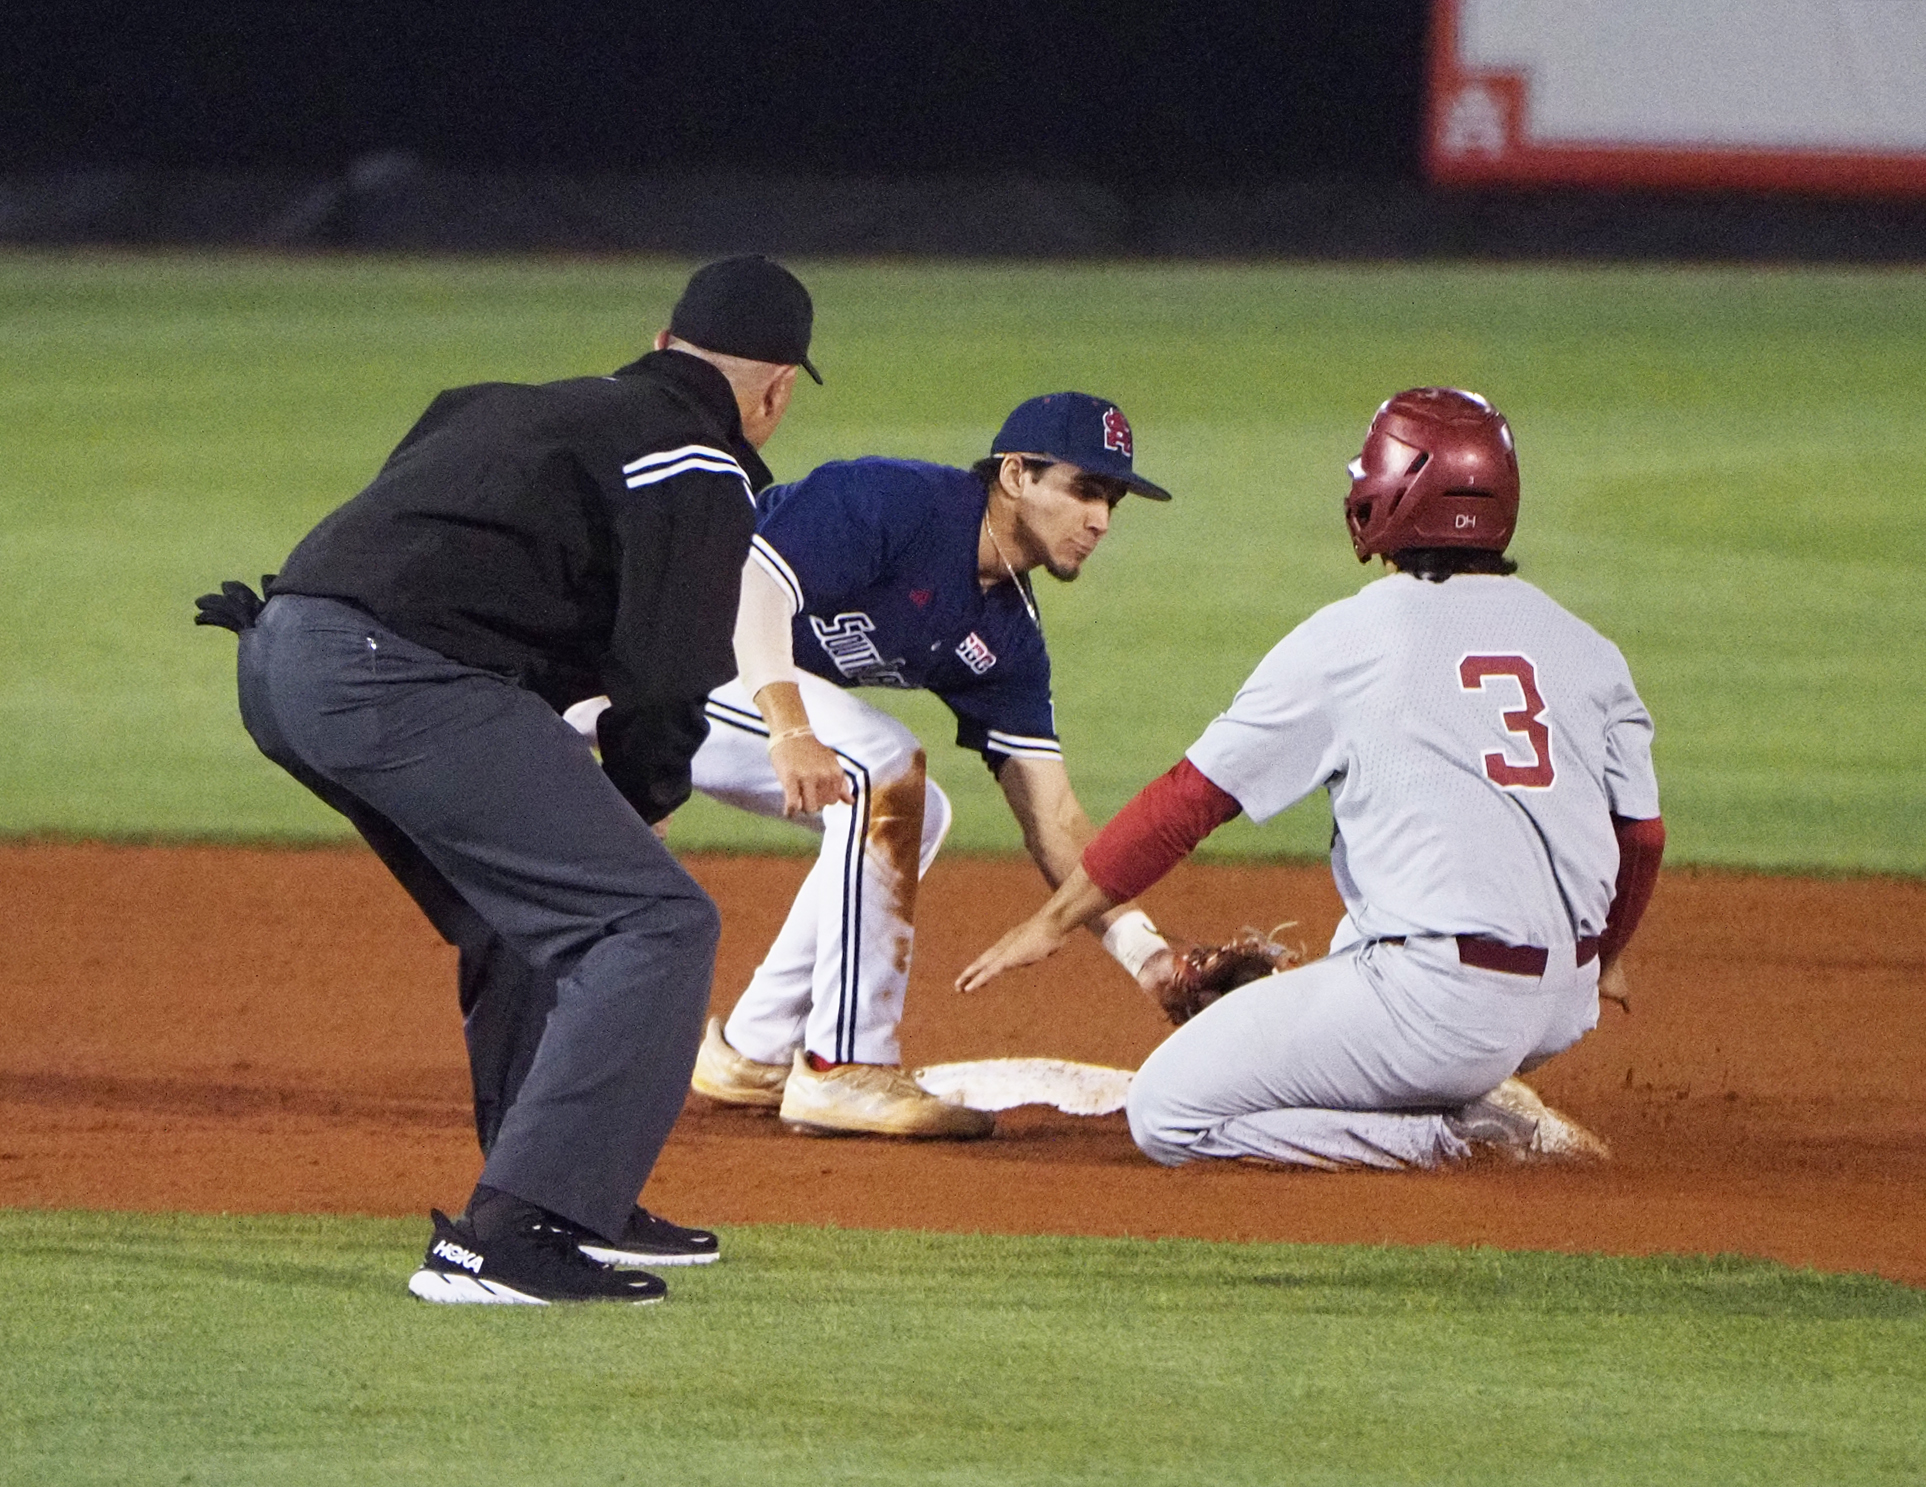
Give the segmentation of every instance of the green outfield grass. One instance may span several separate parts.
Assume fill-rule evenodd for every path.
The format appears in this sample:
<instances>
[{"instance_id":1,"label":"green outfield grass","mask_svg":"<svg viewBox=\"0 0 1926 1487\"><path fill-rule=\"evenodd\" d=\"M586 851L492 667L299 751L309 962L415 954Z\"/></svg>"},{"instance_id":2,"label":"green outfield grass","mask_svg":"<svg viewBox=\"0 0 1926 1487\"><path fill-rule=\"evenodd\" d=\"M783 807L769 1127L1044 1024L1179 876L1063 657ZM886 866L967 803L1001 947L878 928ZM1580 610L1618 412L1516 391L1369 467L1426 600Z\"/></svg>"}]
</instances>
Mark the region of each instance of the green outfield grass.
<instances>
[{"instance_id":1,"label":"green outfield grass","mask_svg":"<svg viewBox=\"0 0 1926 1487\"><path fill-rule=\"evenodd\" d=\"M400 1290L427 1234L425 1222L0 1212L0 1481L43 1483L759 1482L1162 1483L1918 1482L1926 1473L1926 1294L1735 1259L1618 1261L1522 1254L739 1229L712 1271L673 1273L670 1302L644 1311L425 1309ZM823 388L806 385L768 454L780 477L864 451L968 462L1017 399L1071 385L1118 397L1136 423L1140 468L1179 494L1169 508L1131 501L1080 584L1042 588L1072 777L1100 820L1179 754L1279 634L1363 581L1336 516L1345 463L1382 396L1421 381L1467 383L1497 399L1518 425L1527 501L1516 552L1528 576L1621 642L1655 714L1673 862L1926 873L1926 603L1919 586L1926 527L1912 450L1926 441L1926 273L1375 267L930 266L799 264L817 295ZM477 379L572 376L627 361L662 321L689 263L0 256L0 832L326 841L341 824L255 754L233 713L231 637L189 627L192 596L223 578L271 571L311 523L359 487L437 388ZM870 693L915 722L959 808L956 846L1011 851L1018 839L979 762L952 749L940 704ZM802 834L697 803L676 822L679 847L807 847ZM1260 831L1235 822L1212 851L1318 855L1329 821L1316 801Z\"/></svg>"},{"instance_id":2,"label":"green outfield grass","mask_svg":"<svg viewBox=\"0 0 1926 1487\"><path fill-rule=\"evenodd\" d=\"M8 1342L0 1361L5 1480L39 1484L356 1484L481 1482L1098 1484L1902 1483L1926 1473L1926 1295L1886 1283L1729 1259L1612 1260L1498 1252L974 1237L770 1228L729 1231L722 1264L672 1275L670 1300L654 1308L427 1309L401 1290L427 1232L424 1222L0 1212L0 1292Z\"/></svg>"},{"instance_id":3,"label":"green outfield grass","mask_svg":"<svg viewBox=\"0 0 1926 1487\"><path fill-rule=\"evenodd\" d=\"M768 454L782 477L831 457L877 451L967 462L1020 397L1072 384L1119 398L1137 426L1140 467L1178 492L1169 508L1131 501L1081 583L1042 592L1073 779L1099 820L1175 759L1279 634L1362 581L1336 517L1345 464L1378 400L1404 385L1435 381L1476 386L1508 409L1518 429L1527 503L1515 549L1527 575L1620 641L1655 715L1672 860L1776 868L1926 872L1925 519L1915 453L1926 441L1926 273L1652 268L947 266L800 264L816 294L823 389L805 385ZM192 596L222 578L271 570L312 522L359 487L437 388L483 378L539 379L606 369L630 357L664 319L687 263L14 257L0 257L0 565L0 832L307 839L340 835L340 824L254 754L234 717L229 637L188 627ZM1014 850L1018 838L979 762L952 749L941 706L913 697L903 709L933 743L933 770L959 804L955 845ZM808 845L798 832L697 805L676 826L679 846ZM1318 854L1329 830L1318 800L1260 831L1235 822L1216 851Z\"/></svg>"}]
</instances>

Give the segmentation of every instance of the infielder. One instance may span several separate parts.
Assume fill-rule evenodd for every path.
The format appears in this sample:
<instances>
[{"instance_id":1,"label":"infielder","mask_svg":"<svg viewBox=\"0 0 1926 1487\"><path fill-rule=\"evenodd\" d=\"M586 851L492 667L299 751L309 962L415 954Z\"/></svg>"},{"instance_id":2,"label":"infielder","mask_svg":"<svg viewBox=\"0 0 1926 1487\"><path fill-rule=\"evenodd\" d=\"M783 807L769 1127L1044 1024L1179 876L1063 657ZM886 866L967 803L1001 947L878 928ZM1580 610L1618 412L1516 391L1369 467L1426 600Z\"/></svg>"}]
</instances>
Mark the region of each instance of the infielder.
<instances>
[{"instance_id":1,"label":"infielder","mask_svg":"<svg viewBox=\"0 0 1926 1487\"><path fill-rule=\"evenodd\" d=\"M1514 573L1504 554L1516 523L1520 487L1509 425L1484 399L1455 389L1416 388L1382 405L1351 468L1346 517L1358 558L1385 557L1390 574L1306 620L1277 645L1174 769L1145 788L1086 848L1080 864L1046 906L977 959L958 981L964 991L1055 951L1070 928L1143 892L1217 826L1244 810L1261 822L1323 786L1336 821L1331 867L1346 908L1325 959L1261 979L1205 1006L1153 1053L1133 1080L1126 1107L1134 1140L1158 1163L1236 1157L1315 1167L1438 1167L1488 1145L1520 1156L1603 1156L1596 1138L1548 1110L1515 1078L1573 1044L1596 1023L1600 990L1623 991L1619 958L1649 899L1665 841L1650 753L1652 726L1617 648ZM1175 972L1171 954L1157 952L1143 978Z\"/></svg>"},{"instance_id":2,"label":"infielder","mask_svg":"<svg viewBox=\"0 0 1926 1487\"><path fill-rule=\"evenodd\" d=\"M1047 882L1061 883L1094 831L1072 791L1055 730L1047 649L1028 577L1037 568L1071 581L1107 532L1114 508L1127 492L1167 501L1169 493L1134 472L1131 427L1114 403L1070 391L1027 400L1008 416L985 459L969 470L881 457L830 464L761 496L735 640L740 675L708 699L709 737L692 761L694 788L764 816L792 815L822 829L822 848L775 942L724 1025L711 1019L691 1084L697 1092L729 1104L776 1108L785 1124L806 1132L973 1138L991 1133L995 1117L930 1097L901 1070L898 1031L912 956L916 892L952 817L911 731L848 690L868 686L929 689L955 712L959 746L979 752L995 777Z\"/></svg>"}]
</instances>

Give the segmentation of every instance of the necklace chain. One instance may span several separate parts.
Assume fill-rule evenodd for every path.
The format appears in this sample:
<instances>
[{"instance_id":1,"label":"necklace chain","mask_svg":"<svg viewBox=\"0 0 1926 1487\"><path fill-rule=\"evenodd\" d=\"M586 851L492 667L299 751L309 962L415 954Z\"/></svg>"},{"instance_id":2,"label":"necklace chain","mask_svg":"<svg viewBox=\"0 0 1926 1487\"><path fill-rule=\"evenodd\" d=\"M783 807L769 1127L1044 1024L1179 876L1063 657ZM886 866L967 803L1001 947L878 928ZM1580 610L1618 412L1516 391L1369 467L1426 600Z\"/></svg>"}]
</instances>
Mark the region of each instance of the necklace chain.
<instances>
[{"instance_id":1,"label":"necklace chain","mask_svg":"<svg viewBox=\"0 0 1926 1487\"><path fill-rule=\"evenodd\" d=\"M997 537L987 509L984 519L984 528L1000 561L1017 591L1026 611L1032 622L1040 631L1041 627L1039 615L1027 588L1019 577L1004 551Z\"/></svg>"}]
</instances>

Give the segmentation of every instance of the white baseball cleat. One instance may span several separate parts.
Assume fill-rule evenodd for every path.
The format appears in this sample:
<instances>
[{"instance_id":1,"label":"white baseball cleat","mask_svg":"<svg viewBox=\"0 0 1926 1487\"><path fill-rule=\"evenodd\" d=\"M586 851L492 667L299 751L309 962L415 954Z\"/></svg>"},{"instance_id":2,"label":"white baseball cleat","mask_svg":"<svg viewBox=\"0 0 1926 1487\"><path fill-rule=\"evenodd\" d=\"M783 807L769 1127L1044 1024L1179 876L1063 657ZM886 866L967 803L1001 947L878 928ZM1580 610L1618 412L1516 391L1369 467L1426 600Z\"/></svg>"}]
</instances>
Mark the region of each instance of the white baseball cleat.
<instances>
[{"instance_id":1,"label":"white baseball cleat","mask_svg":"<svg viewBox=\"0 0 1926 1487\"><path fill-rule=\"evenodd\" d=\"M1602 1162L1611 1159L1608 1144L1571 1118L1547 1106L1530 1087L1514 1076L1446 1118L1448 1127L1461 1139L1473 1145L1493 1147L1520 1161L1581 1163Z\"/></svg>"},{"instance_id":2,"label":"white baseball cleat","mask_svg":"<svg viewBox=\"0 0 1926 1487\"><path fill-rule=\"evenodd\" d=\"M790 1070L789 1064L766 1064L746 1058L729 1045L723 1034L721 1019L710 1018L691 1079L691 1088L697 1093L723 1104L773 1109L781 1107Z\"/></svg>"},{"instance_id":3,"label":"white baseball cleat","mask_svg":"<svg viewBox=\"0 0 1926 1487\"><path fill-rule=\"evenodd\" d=\"M978 1139L994 1133L995 1115L943 1100L921 1088L900 1066L843 1063L820 1072L810 1067L805 1053L798 1049L783 1093L779 1116L789 1128L810 1135L844 1135L861 1134L941 1139Z\"/></svg>"}]
</instances>

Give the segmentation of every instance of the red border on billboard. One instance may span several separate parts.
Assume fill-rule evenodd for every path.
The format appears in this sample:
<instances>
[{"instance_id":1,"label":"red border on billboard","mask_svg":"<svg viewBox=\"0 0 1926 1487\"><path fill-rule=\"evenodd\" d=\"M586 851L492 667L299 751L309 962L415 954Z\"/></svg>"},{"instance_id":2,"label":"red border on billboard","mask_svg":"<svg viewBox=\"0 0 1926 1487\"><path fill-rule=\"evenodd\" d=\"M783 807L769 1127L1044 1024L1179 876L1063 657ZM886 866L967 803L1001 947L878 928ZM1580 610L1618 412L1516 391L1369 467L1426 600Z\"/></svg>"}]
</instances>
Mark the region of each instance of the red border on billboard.
<instances>
[{"instance_id":1,"label":"red border on billboard","mask_svg":"<svg viewBox=\"0 0 1926 1487\"><path fill-rule=\"evenodd\" d=\"M1523 123L1532 80L1524 73L1468 69L1460 63L1458 43L1460 0L1433 0L1425 142L1426 173L1434 183L1446 186L1555 186L1790 192L1837 195L1898 196L1926 195L1926 155L1605 145L1539 146L1523 140Z\"/></svg>"}]
</instances>

